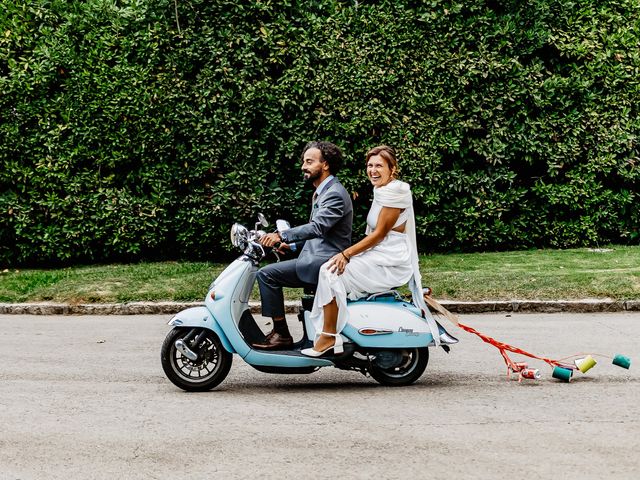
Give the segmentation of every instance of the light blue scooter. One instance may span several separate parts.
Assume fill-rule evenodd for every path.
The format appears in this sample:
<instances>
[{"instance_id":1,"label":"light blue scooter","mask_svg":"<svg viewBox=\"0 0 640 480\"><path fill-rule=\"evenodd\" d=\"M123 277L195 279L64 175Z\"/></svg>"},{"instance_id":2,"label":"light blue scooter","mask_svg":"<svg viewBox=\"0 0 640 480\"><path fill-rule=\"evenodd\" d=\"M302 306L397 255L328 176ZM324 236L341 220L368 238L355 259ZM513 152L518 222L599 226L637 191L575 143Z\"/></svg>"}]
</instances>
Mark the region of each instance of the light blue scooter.
<instances>
[{"instance_id":1,"label":"light blue scooter","mask_svg":"<svg viewBox=\"0 0 640 480\"><path fill-rule=\"evenodd\" d=\"M355 370L372 377L382 385L401 386L412 384L423 374L429 359L428 347L436 345L427 323L418 309L394 290L373 294L366 298L348 304L350 320L342 332L344 351L341 355L313 358L302 355L300 350L311 346L316 332L308 317L314 298L308 294L303 298L299 318L303 325L303 337L289 349L278 351L255 350L250 345L264 341L265 336L252 316L248 303L260 261L267 255L258 240L265 233L257 227L268 225L261 213L253 231L234 223L231 232L231 242L244 253L226 268L212 283L205 298L205 305L184 310L173 317L168 324L174 327L165 338L161 351L161 360L164 372L175 385L187 391L205 391L214 388L225 379L231 367L233 354L237 354L259 371L270 373L311 373L322 367L331 366L347 370ZM449 345L459 342L438 324L441 346L449 352Z\"/></svg>"}]
</instances>

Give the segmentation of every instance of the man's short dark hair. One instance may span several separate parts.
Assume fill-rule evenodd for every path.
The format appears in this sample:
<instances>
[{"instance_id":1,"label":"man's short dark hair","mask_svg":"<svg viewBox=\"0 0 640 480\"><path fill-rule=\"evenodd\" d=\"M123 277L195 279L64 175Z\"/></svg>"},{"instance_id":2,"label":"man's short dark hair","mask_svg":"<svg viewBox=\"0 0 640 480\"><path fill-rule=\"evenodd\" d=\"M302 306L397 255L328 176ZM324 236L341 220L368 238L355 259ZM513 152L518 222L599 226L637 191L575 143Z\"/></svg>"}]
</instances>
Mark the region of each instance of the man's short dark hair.
<instances>
[{"instance_id":1,"label":"man's short dark hair","mask_svg":"<svg viewBox=\"0 0 640 480\"><path fill-rule=\"evenodd\" d=\"M316 148L320 150L324 161L328 164L330 173L333 175L337 174L343 165L343 157L340 148L335 144L325 141L311 141L306 144L303 150L301 158L303 158L306 151L312 148Z\"/></svg>"}]
</instances>

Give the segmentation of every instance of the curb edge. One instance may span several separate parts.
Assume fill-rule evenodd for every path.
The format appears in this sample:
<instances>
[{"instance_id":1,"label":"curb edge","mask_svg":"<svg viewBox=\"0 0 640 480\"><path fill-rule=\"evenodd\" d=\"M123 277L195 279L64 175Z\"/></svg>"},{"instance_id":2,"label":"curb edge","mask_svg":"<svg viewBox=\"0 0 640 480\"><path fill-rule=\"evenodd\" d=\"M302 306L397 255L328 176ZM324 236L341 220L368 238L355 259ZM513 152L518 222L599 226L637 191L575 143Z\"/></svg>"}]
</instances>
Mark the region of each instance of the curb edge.
<instances>
[{"instance_id":1,"label":"curb edge","mask_svg":"<svg viewBox=\"0 0 640 480\"><path fill-rule=\"evenodd\" d=\"M640 311L640 300L617 301L619 300L581 299L583 300L556 300L552 301L532 300L504 300L470 301L443 300L439 302L452 312L461 314L506 312L529 313L590 313ZM204 302L141 302L90 304L74 304L52 303L0 303L0 314L5 315L140 315L173 314L190 307L202 306ZM285 310L287 314L298 313L300 302L286 301ZM260 302L249 302L251 313L257 314L261 313Z\"/></svg>"}]
</instances>

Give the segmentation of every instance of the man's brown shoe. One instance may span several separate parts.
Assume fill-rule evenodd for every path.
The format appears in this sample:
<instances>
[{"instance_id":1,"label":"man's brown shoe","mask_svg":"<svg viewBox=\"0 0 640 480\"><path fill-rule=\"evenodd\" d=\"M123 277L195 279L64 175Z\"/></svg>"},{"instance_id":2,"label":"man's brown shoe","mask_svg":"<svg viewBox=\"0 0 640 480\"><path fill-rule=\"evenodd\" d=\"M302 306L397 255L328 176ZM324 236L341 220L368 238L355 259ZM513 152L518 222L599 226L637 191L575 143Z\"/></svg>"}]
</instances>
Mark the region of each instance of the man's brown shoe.
<instances>
[{"instance_id":1,"label":"man's brown shoe","mask_svg":"<svg viewBox=\"0 0 640 480\"><path fill-rule=\"evenodd\" d=\"M288 336L284 336L280 334L275 332L271 332L265 339L265 341L261 343L255 343L251 346L256 349L269 350L275 350L286 349L292 347L293 343L293 339L290 335Z\"/></svg>"}]
</instances>

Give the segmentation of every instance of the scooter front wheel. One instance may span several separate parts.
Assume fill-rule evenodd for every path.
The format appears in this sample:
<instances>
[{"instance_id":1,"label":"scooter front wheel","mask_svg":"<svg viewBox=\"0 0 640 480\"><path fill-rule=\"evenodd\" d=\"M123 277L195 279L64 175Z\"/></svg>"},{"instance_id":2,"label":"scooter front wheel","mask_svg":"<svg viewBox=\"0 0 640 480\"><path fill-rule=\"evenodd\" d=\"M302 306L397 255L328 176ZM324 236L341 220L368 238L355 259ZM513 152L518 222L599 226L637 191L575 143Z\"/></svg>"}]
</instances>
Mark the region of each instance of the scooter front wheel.
<instances>
[{"instance_id":1,"label":"scooter front wheel","mask_svg":"<svg viewBox=\"0 0 640 480\"><path fill-rule=\"evenodd\" d=\"M168 379L177 386L187 391L207 391L212 389L222 382L228 374L232 363L232 354L225 350L216 334L212 331L205 329L175 328L168 333L163 343L161 350L161 361L163 369ZM189 353L198 355L195 359L188 358L184 353L177 348L176 343L180 340L184 340L183 344L188 346Z\"/></svg>"},{"instance_id":2,"label":"scooter front wheel","mask_svg":"<svg viewBox=\"0 0 640 480\"><path fill-rule=\"evenodd\" d=\"M369 373L378 383L388 386L405 386L414 383L424 372L427 366L429 358L429 352L427 347L422 348L417 348L397 350L389 350L381 352L376 359L372 361L368 369ZM398 356L397 360L393 361L393 356Z\"/></svg>"}]
</instances>

